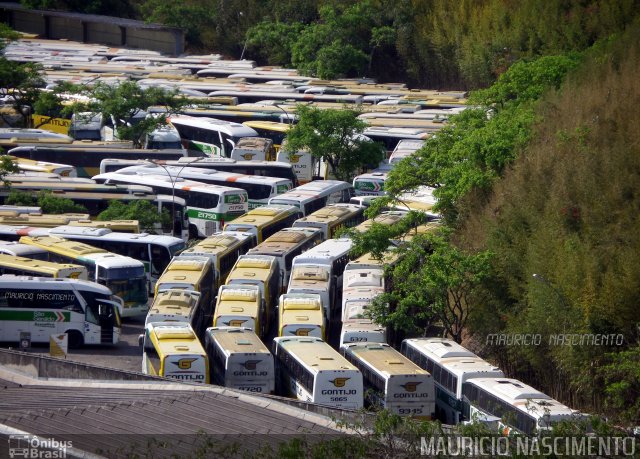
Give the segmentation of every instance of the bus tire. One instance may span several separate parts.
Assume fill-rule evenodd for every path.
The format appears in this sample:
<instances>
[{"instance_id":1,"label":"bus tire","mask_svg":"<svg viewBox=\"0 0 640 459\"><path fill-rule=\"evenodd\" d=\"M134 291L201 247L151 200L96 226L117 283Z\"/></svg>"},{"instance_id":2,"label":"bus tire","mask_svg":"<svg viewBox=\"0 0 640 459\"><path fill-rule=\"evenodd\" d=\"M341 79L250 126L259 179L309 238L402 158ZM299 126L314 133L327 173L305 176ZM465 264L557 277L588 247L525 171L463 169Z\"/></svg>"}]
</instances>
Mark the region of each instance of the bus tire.
<instances>
[{"instance_id":1,"label":"bus tire","mask_svg":"<svg viewBox=\"0 0 640 459\"><path fill-rule=\"evenodd\" d=\"M75 330L71 330L66 332L68 336L68 344L69 348L74 349L76 349L80 347L84 344L84 339L82 335L79 331Z\"/></svg>"},{"instance_id":2,"label":"bus tire","mask_svg":"<svg viewBox=\"0 0 640 459\"><path fill-rule=\"evenodd\" d=\"M198 232L198 230L196 226L192 224L190 224L189 227L189 239L194 239L199 237Z\"/></svg>"}]
</instances>

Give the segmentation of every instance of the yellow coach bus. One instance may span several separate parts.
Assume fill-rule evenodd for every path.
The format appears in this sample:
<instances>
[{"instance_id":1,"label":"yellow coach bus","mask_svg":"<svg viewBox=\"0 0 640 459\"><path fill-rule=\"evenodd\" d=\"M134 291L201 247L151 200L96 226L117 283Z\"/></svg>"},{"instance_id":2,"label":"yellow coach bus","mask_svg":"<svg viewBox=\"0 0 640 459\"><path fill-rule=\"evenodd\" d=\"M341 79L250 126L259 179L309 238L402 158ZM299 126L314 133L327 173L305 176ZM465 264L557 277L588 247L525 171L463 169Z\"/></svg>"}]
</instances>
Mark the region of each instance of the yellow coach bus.
<instances>
[{"instance_id":1,"label":"yellow coach bus","mask_svg":"<svg viewBox=\"0 0 640 459\"><path fill-rule=\"evenodd\" d=\"M88 280L87 269L83 266L65 263L56 263L15 256L4 254L0 254L0 275L9 274L35 276L40 277L63 278L79 279Z\"/></svg>"}]
</instances>

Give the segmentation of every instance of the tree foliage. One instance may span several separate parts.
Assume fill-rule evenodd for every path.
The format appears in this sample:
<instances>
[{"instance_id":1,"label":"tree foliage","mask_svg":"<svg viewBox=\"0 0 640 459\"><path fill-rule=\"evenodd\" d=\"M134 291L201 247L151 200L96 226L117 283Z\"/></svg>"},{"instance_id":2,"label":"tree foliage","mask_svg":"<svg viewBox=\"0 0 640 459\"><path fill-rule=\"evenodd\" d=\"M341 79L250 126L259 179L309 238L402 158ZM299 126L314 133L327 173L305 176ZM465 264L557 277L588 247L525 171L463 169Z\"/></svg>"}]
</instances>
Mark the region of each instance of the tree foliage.
<instances>
[{"instance_id":1,"label":"tree foliage","mask_svg":"<svg viewBox=\"0 0 640 459\"><path fill-rule=\"evenodd\" d=\"M84 213L87 213L87 209L83 206L76 203L70 199L56 196L49 190L40 190L35 197L30 193L14 189L11 189L5 203L12 205L25 206L39 206L44 214Z\"/></svg>"},{"instance_id":2,"label":"tree foliage","mask_svg":"<svg viewBox=\"0 0 640 459\"><path fill-rule=\"evenodd\" d=\"M154 233L158 225L165 226L170 226L171 222L171 217L165 208L161 214L149 201L141 200L134 200L126 204L120 201L113 200L109 203L109 207L97 216L97 220L101 221L120 220L138 220L142 231Z\"/></svg>"},{"instance_id":3,"label":"tree foliage","mask_svg":"<svg viewBox=\"0 0 640 459\"><path fill-rule=\"evenodd\" d=\"M384 157L384 149L381 145L362 138L360 134L364 131L366 124L358 118L358 112L349 110L323 109L302 105L298 105L295 112L299 117L299 122L289 130L287 136L287 150L291 151L308 150L312 156L326 160L329 165L331 172L337 179L350 182L358 169L376 167Z\"/></svg>"},{"instance_id":4,"label":"tree foliage","mask_svg":"<svg viewBox=\"0 0 640 459\"><path fill-rule=\"evenodd\" d=\"M44 85L44 80L40 73L42 69L41 65L37 63L18 63L10 61L3 57L0 57L0 88L7 88L3 93L8 100L8 104L12 107L17 114L27 115L30 109L34 104L40 95L40 90ZM6 113L0 113L6 123L12 125L15 121L7 119ZM27 116L22 118L22 124L26 125Z\"/></svg>"},{"instance_id":5,"label":"tree foliage","mask_svg":"<svg viewBox=\"0 0 640 459\"><path fill-rule=\"evenodd\" d=\"M149 106L160 106L166 115L178 112L186 103L186 99L178 94L177 90L168 90L158 87L141 88L135 81L126 81L116 85L98 83L92 87L77 87L73 90L88 97L88 102L76 102L64 109L78 114L83 112L102 113L105 118L112 121L118 138L124 140L131 140L135 146L140 147L144 140L145 135L151 132L158 127L166 124L166 116L139 118ZM61 91L68 91L67 87L61 86Z\"/></svg>"},{"instance_id":6,"label":"tree foliage","mask_svg":"<svg viewBox=\"0 0 640 459\"><path fill-rule=\"evenodd\" d=\"M256 58L270 65L289 65L292 61L292 48L303 28L302 23L292 23L263 21L250 28L247 32L245 44L249 53Z\"/></svg>"},{"instance_id":7,"label":"tree foliage","mask_svg":"<svg viewBox=\"0 0 640 459\"><path fill-rule=\"evenodd\" d=\"M418 234L395 250L398 261L389 268L393 290L376 298L370 310L371 317L376 322L410 335L425 335L433 324L442 326L448 336L460 343L474 305L472 300L475 289L489 276L491 255L486 251L474 254L467 254L449 243L442 234Z\"/></svg>"},{"instance_id":8,"label":"tree foliage","mask_svg":"<svg viewBox=\"0 0 640 459\"><path fill-rule=\"evenodd\" d=\"M604 410L626 423L638 423L640 416L637 403L637 368L632 364L640 334L637 313L637 292L640 287L640 267L635 255L640 248L636 222L640 206L637 196L639 159L638 112L635 108L640 101L640 92L634 76L640 66L640 33L637 27L620 36L600 44L587 53L583 66L571 74L559 90L545 94L535 110L539 120L529 135L529 142L493 189L488 202L474 200L476 211L467 217L457 240L473 249L490 250L496 254L493 260L494 282L486 284L485 299L470 322L472 331L481 336L491 333L536 333L542 337L540 346L493 347L492 351L500 360L500 366L574 407L582 407L586 410ZM570 345L556 345L550 337L567 335L614 335L618 341L595 344L591 341ZM541 275L546 282L536 281Z\"/></svg>"},{"instance_id":9,"label":"tree foliage","mask_svg":"<svg viewBox=\"0 0 640 459\"><path fill-rule=\"evenodd\" d=\"M434 210L440 211L449 223L455 225L463 204L462 198L471 192L480 194L489 192L493 183L501 176L506 166L513 161L529 139L532 125L535 120L534 112L535 102L543 91L558 87L567 71L575 67L579 60L577 56L548 56L534 61L515 64L491 87L471 96L471 100L482 105L477 108L468 109L458 115L451 117L447 126L426 142L425 146L414 155L400 162L389 174L385 187L390 199L395 199L403 193L424 185L436 188L434 194L439 200Z\"/></svg>"}]
</instances>

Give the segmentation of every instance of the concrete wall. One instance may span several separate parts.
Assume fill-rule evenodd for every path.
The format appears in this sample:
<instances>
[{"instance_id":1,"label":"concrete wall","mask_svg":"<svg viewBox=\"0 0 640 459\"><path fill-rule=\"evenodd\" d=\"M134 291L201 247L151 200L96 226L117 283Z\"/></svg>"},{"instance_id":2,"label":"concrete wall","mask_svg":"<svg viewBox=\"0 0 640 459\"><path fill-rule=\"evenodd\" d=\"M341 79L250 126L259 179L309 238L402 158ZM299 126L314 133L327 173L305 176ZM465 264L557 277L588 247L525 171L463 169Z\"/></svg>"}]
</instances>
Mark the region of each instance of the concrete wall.
<instances>
[{"instance_id":1,"label":"concrete wall","mask_svg":"<svg viewBox=\"0 0 640 459\"><path fill-rule=\"evenodd\" d=\"M83 26L81 22L68 18L54 16L56 17L48 17L49 25L49 29L47 38L54 39L66 39L76 41L83 42ZM18 16L22 14L21 12Z\"/></svg>"},{"instance_id":2,"label":"concrete wall","mask_svg":"<svg viewBox=\"0 0 640 459\"><path fill-rule=\"evenodd\" d=\"M8 23L16 30L24 32L44 35L46 32L46 16L40 13L27 11L25 11L18 15L15 15L10 12L5 12L5 15L8 19Z\"/></svg>"},{"instance_id":3,"label":"concrete wall","mask_svg":"<svg viewBox=\"0 0 640 459\"><path fill-rule=\"evenodd\" d=\"M60 359L38 354L4 349L0 349L0 364L10 369L21 372L34 377L45 378L82 379L129 381L167 380L163 378L158 378L140 373L119 370Z\"/></svg>"},{"instance_id":4,"label":"concrete wall","mask_svg":"<svg viewBox=\"0 0 640 459\"><path fill-rule=\"evenodd\" d=\"M101 16L38 10L28 10L18 4L0 2L0 19L7 23L13 28L18 31L38 34L44 38L57 39L65 39L82 42L147 49L170 55L181 55L184 51L184 32L180 29L130 20Z\"/></svg>"},{"instance_id":5,"label":"concrete wall","mask_svg":"<svg viewBox=\"0 0 640 459\"><path fill-rule=\"evenodd\" d=\"M184 35L183 31L172 33L169 30L162 34L158 34L155 30L140 28L129 28L127 31L127 46L134 48L138 48L158 50L166 54L179 55L183 53L184 49Z\"/></svg>"},{"instance_id":6,"label":"concrete wall","mask_svg":"<svg viewBox=\"0 0 640 459\"><path fill-rule=\"evenodd\" d=\"M128 31L124 28L116 24L100 23L85 23L86 31L87 34L84 41L91 43L98 43L115 46L125 46L123 45L132 46L128 43L125 42L126 38L124 35Z\"/></svg>"}]
</instances>

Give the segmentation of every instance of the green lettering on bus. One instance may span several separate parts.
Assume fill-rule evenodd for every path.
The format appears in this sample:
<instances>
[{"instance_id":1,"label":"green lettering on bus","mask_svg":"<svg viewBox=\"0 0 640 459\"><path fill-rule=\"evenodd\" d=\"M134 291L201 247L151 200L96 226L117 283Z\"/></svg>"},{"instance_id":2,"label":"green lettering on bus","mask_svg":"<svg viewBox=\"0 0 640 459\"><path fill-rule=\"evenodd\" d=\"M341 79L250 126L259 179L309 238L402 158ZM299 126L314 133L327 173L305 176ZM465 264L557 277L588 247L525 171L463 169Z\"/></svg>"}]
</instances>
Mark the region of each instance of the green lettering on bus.
<instances>
[{"instance_id":1,"label":"green lettering on bus","mask_svg":"<svg viewBox=\"0 0 640 459\"><path fill-rule=\"evenodd\" d=\"M40 322L70 322L70 312L66 311L34 311L4 310L0 310L0 320L15 321Z\"/></svg>"},{"instance_id":2,"label":"green lettering on bus","mask_svg":"<svg viewBox=\"0 0 640 459\"><path fill-rule=\"evenodd\" d=\"M187 216L190 218L206 220L216 221L220 220L221 214L212 212L208 212L195 209L187 209Z\"/></svg>"}]
</instances>

